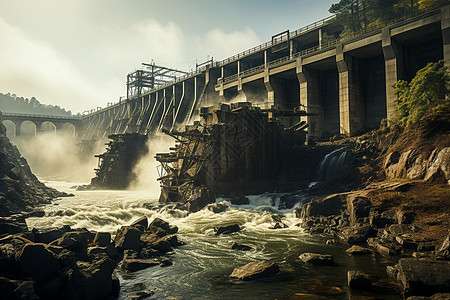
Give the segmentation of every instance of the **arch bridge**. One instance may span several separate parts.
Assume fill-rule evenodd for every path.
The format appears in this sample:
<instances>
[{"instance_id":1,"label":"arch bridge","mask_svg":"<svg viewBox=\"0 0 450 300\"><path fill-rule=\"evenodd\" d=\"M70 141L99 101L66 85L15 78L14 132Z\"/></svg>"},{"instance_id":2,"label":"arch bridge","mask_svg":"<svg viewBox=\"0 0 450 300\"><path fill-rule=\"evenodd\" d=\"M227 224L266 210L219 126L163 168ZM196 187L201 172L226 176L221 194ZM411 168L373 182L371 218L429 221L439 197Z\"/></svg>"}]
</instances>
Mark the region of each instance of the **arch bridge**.
<instances>
[{"instance_id":1,"label":"arch bridge","mask_svg":"<svg viewBox=\"0 0 450 300\"><path fill-rule=\"evenodd\" d=\"M2 121L11 121L14 125L14 131L13 135L16 137L21 136L21 130L24 122L31 122L35 127L35 135L42 131L44 131L43 128L44 123L49 123L54 126L55 132L62 129L67 128L72 128L73 136L76 137L80 129L80 118L75 116L56 116L44 115L30 114L8 113L2 113Z\"/></svg>"}]
</instances>

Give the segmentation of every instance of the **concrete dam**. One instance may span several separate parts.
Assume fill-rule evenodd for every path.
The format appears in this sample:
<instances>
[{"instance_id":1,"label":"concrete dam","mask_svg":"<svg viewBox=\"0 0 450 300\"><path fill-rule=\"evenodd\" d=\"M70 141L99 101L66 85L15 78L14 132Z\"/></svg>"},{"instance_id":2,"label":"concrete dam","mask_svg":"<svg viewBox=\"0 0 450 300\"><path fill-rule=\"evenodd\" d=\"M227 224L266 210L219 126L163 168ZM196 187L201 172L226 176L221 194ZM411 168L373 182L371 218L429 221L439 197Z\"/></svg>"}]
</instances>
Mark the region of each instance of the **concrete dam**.
<instances>
[{"instance_id":1,"label":"concrete dam","mask_svg":"<svg viewBox=\"0 0 450 300\"><path fill-rule=\"evenodd\" d=\"M93 139L123 133L155 134L163 129L170 130L182 124L192 122L198 115L199 107L221 103L240 102L249 102L269 111L269 118L274 118L288 128L301 120L309 123L308 136L319 140L338 135L352 136L378 127L382 119L392 119L396 110L396 99L392 85L399 80L411 80L417 71L428 63L443 59L446 65L450 67L450 5L444 6L431 7L377 26L343 39L326 40L324 36L337 35L342 30L334 20L333 16L294 31L286 31L273 36L270 41L221 61L209 61L196 66L196 70L190 73L151 64L143 64L143 68L127 75L127 97L116 103L92 111L81 118L78 138ZM275 113L271 113L271 109L290 110L299 106L308 113L303 116L285 116Z\"/></svg>"}]
</instances>

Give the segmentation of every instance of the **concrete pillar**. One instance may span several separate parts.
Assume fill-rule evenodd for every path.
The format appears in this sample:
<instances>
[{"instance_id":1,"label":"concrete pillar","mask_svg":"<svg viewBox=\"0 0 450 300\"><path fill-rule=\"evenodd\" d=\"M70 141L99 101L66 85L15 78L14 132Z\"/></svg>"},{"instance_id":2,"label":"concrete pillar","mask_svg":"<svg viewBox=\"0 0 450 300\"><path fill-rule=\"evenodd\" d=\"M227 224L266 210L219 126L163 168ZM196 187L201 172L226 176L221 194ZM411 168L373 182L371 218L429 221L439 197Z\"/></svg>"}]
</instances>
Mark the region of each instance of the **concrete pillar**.
<instances>
[{"instance_id":1,"label":"concrete pillar","mask_svg":"<svg viewBox=\"0 0 450 300\"><path fill-rule=\"evenodd\" d=\"M313 137L317 138L321 136L323 131L323 108L319 101L320 99L319 95L320 85L318 72L307 68L302 64L302 59L301 57L297 59L296 73L300 87L300 103L308 113L314 114L314 116L302 116L301 120L306 122L308 125L308 134Z\"/></svg>"},{"instance_id":2,"label":"concrete pillar","mask_svg":"<svg viewBox=\"0 0 450 300\"><path fill-rule=\"evenodd\" d=\"M397 109L397 99L394 93L393 85L398 81L405 78L405 70L403 60L403 52L400 44L392 39L390 32L390 28L383 28L382 31L382 46L385 63L386 91L386 114L388 119L392 119L394 116Z\"/></svg>"},{"instance_id":3,"label":"concrete pillar","mask_svg":"<svg viewBox=\"0 0 450 300\"><path fill-rule=\"evenodd\" d=\"M264 50L264 62L265 68L267 68L268 62L268 51L266 50Z\"/></svg>"},{"instance_id":4,"label":"concrete pillar","mask_svg":"<svg viewBox=\"0 0 450 300\"><path fill-rule=\"evenodd\" d=\"M323 33L323 31L321 27L318 31L318 43L320 48L322 47Z\"/></svg>"},{"instance_id":5,"label":"concrete pillar","mask_svg":"<svg viewBox=\"0 0 450 300\"><path fill-rule=\"evenodd\" d=\"M339 101L340 123L340 133L347 136L352 136L357 134L364 130L365 126L365 119L364 100L362 90L361 77L361 67L358 59L347 54L343 53L343 47L340 43L336 48L336 60L339 76Z\"/></svg>"},{"instance_id":6,"label":"concrete pillar","mask_svg":"<svg viewBox=\"0 0 450 300\"><path fill-rule=\"evenodd\" d=\"M267 69L265 69L264 78L264 84L266 88L267 92L267 107L268 109L272 108L273 105L274 107L275 99L274 90L270 81L269 74L269 70ZM269 112L269 118L273 118L272 113Z\"/></svg>"},{"instance_id":7,"label":"concrete pillar","mask_svg":"<svg viewBox=\"0 0 450 300\"><path fill-rule=\"evenodd\" d=\"M443 55L445 66L446 66L450 69L450 5L449 5L442 8L441 9L441 26L443 45Z\"/></svg>"},{"instance_id":8,"label":"concrete pillar","mask_svg":"<svg viewBox=\"0 0 450 300\"><path fill-rule=\"evenodd\" d=\"M23 122L13 122L15 126L15 134L14 132L15 137L19 137L21 133L21 123Z\"/></svg>"}]
</instances>

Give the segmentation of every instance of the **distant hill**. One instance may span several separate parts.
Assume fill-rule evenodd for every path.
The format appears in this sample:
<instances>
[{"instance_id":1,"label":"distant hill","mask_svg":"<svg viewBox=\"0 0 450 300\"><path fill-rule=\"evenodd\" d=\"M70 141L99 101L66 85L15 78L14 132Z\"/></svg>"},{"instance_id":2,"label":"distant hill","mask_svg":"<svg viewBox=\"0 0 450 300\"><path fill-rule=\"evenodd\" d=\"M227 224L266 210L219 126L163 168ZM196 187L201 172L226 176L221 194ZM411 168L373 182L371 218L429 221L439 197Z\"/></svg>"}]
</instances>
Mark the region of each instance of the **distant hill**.
<instances>
[{"instance_id":1,"label":"distant hill","mask_svg":"<svg viewBox=\"0 0 450 300\"><path fill-rule=\"evenodd\" d=\"M34 96L30 99L22 97L19 97L14 94L9 93L5 94L0 93L0 111L4 112L15 113L32 114L36 114L58 116L72 116L72 112L69 110L67 111L63 108L57 105L51 105L41 104Z\"/></svg>"}]
</instances>

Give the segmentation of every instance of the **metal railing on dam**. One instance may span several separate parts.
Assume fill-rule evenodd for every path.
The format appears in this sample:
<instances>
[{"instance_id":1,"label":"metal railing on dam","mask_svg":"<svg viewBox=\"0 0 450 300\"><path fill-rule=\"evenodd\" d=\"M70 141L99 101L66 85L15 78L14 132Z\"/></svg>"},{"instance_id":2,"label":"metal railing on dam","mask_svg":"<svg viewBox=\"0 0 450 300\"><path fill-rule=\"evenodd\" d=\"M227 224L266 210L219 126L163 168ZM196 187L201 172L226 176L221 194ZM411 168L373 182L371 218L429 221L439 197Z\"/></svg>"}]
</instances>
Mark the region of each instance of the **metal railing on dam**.
<instances>
[{"instance_id":1,"label":"metal railing on dam","mask_svg":"<svg viewBox=\"0 0 450 300\"><path fill-rule=\"evenodd\" d=\"M36 118L47 119L70 120L79 120L82 118L78 116L60 116L50 115L30 114L14 113L4 112L3 115L3 117L20 117L27 118L25 117Z\"/></svg>"},{"instance_id":2,"label":"metal railing on dam","mask_svg":"<svg viewBox=\"0 0 450 300\"><path fill-rule=\"evenodd\" d=\"M268 64L263 64L223 78L219 78L216 87L217 89L222 83L225 84L237 80L238 78L242 78L257 74L263 71L267 68L272 68L281 66L294 61L299 57L305 57L332 49L338 44L345 44L376 33L385 27L394 25L420 17L430 13L437 13L437 9L446 4L450 4L450 0L443 0L423 8L395 18L385 22L381 22L370 26L365 29L358 32L354 32L342 38L336 39L298 52L267 63ZM322 20L324 25L335 18L331 18ZM248 52L244 52L232 57L243 56L243 54ZM249 50L249 51L258 48L256 47Z\"/></svg>"}]
</instances>

